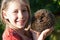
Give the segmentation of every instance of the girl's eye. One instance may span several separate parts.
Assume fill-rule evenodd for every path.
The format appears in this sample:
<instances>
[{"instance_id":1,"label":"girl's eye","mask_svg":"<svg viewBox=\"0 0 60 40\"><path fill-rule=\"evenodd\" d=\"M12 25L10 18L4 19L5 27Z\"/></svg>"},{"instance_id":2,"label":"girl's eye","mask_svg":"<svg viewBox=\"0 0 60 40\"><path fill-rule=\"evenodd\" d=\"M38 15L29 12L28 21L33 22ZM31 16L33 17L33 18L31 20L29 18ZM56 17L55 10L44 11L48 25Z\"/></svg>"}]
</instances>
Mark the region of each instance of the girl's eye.
<instances>
[{"instance_id":1,"label":"girl's eye","mask_svg":"<svg viewBox=\"0 0 60 40\"><path fill-rule=\"evenodd\" d=\"M21 12L27 12L27 8L25 7L24 6L21 10L23 11Z\"/></svg>"},{"instance_id":2,"label":"girl's eye","mask_svg":"<svg viewBox=\"0 0 60 40\"><path fill-rule=\"evenodd\" d=\"M16 10L12 13L18 13L18 10Z\"/></svg>"},{"instance_id":3,"label":"girl's eye","mask_svg":"<svg viewBox=\"0 0 60 40\"><path fill-rule=\"evenodd\" d=\"M27 10L25 9L23 10L21 11L23 12L27 12Z\"/></svg>"}]
</instances>

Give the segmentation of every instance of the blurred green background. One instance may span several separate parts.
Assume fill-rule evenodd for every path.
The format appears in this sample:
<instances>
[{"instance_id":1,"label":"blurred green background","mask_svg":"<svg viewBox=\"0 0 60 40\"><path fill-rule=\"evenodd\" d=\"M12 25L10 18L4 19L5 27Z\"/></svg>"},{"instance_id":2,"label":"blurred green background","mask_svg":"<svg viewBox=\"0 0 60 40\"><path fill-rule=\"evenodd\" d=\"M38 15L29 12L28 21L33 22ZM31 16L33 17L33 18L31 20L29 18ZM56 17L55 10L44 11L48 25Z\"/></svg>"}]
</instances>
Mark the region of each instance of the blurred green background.
<instances>
[{"instance_id":1,"label":"blurred green background","mask_svg":"<svg viewBox=\"0 0 60 40\"><path fill-rule=\"evenodd\" d=\"M47 9L51 11L52 11L53 15L54 14L56 18L55 22L56 21L54 28L55 29L51 35L50 40L60 40L60 0L29 0L30 4L31 12L33 15L37 10L41 9L45 8L43 9ZM1 21L1 17L0 20L0 40L2 40L2 34L4 30L4 26L2 22ZM0 1L0 7L1 5L1 0Z\"/></svg>"}]
</instances>

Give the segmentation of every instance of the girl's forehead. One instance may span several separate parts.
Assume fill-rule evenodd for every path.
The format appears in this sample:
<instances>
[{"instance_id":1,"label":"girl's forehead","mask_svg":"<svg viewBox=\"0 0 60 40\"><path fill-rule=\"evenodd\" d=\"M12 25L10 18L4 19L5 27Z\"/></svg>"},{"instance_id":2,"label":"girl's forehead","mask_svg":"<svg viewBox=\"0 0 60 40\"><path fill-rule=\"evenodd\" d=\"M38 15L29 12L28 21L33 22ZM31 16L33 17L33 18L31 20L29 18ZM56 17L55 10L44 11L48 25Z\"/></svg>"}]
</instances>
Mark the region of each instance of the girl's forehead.
<instances>
[{"instance_id":1,"label":"girl's forehead","mask_svg":"<svg viewBox=\"0 0 60 40\"><path fill-rule=\"evenodd\" d=\"M22 5L18 2L10 2L8 6L13 6L11 5L15 6L18 5L18 6Z\"/></svg>"},{"instance_id":2,"label":"girl's forehead","mask_svg":"<svg viewBox=\"0 0 60 40\"><path fill-rule=\"evenodd\" d=\"M10 3L13 3L21 5L26 5L27 3L25 1L21 0L16 0L14 1L10 1Z\"/></svg>"},{"instance_id":3,"label":"girl's forehead","mask_svg":"<svg viewBox=\"0 0 60 40\"><path fill-rule=\"evenodd\" d=\"M26 5L19 2L15 2L17 1L13 2L10 2L8 6L9 7L15 7L13 6L18 7L26 7Z\"/></svg>"},{"instance_id":4,"label":"girl's forehead","mask_svg":"<svg viewBox=\"0 0 60 40\"><path fill-rule=\"evenodd\" d=\"M23 5L18 2L10 2L7 8L7 10L12 11L16 9L16 10L19 9L19 10L22 9L27 9L26 5L23 4Z\"/></svg>"}]
</instances>

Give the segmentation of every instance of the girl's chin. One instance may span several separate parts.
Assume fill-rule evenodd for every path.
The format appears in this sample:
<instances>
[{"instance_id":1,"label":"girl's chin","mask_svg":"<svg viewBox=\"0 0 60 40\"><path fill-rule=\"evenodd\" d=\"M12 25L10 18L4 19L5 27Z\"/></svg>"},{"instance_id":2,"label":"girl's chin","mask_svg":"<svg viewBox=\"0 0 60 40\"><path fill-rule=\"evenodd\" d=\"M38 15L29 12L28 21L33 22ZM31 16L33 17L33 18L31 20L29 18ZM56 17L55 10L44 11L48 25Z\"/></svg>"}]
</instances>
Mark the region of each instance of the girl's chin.
<instances>
[{"instance_id":1,"label":"girl's chin","mask_svg":"<svg viewBox=\"0 0 60 40\"><path fill-rule=\"evenodd\" d=\"M24 25L17 25L18 28L24 28L26 26Z\"/></svg>"},{"instance_id":2,"label":"girl's chin","mask_svg":"<svg viewBox=\"0 0 60 40\"><path fill-rule=\"evenodd\" d=\"M15 24L22 26L24 26L25 22L18 22Z\"/></svg>"},{"instance_id":3,"label":"girl's chin","mask_svg":"<svg viewBox=\"0 0 60 40\"><path fill-rule=\"evenodd\" d=\"M25 27L25 22L23 23L18 23L20 22L16 23L19 28L21 27L21 28Z\"/></svg>"}]
</instances>

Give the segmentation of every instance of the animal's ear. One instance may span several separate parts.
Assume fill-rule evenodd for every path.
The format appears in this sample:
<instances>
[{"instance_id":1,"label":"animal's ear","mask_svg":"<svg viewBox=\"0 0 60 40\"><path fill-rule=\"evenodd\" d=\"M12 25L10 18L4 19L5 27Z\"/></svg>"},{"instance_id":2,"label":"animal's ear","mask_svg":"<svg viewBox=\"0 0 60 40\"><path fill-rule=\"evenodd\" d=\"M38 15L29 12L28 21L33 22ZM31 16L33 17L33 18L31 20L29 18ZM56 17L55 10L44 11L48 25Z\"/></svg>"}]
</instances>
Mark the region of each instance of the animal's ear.
<instances>
[{"instance_id":1,"label":"animal's ear","mask_svg":"<svg viewBox=\"0 0 60 40\"><path fill-rule=\"evenodd\" d=\"M34 15L32 18L32 20L35 20L36 19Z\"/></svg>"},{"instance_id":2,"label":"animal's ear","mask_svg":"<svg viewBox=\"0 0 60 40\"><path fill-rule=\"evenodd\" d=\"M33 23L35 20L35 16L32 16L32 18L31 22Z\"/></svg>"},{"instance_id":3,"label":"animal's ear","mask_svg":"<svg viewBox=\"0 0 60 40\"><path fill-rule=\"evenodd\" d=\"M6 19L8 19L7 14L5 10L2 11L2 16Z\"/></svg>"}]
</instances>

